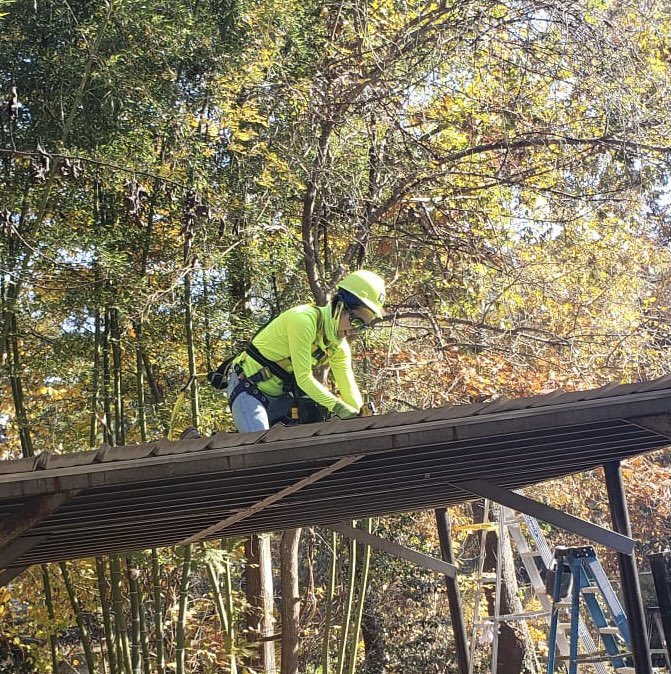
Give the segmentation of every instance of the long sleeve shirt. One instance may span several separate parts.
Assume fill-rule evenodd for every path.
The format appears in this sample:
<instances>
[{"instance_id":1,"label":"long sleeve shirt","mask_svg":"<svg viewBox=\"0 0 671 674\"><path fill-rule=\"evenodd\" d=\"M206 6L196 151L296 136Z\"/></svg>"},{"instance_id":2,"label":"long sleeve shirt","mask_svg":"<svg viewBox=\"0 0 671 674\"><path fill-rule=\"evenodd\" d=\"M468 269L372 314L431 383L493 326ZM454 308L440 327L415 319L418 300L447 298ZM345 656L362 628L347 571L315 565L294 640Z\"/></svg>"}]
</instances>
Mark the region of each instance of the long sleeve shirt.
<instances>
[{"instance_id":1,"label":"long sleeve shirt","mask_svg":"<svg viewBox=\"0 0 671 674\"><path fill-rule=\"evenodd\" d=\"M340 399L314 377L313 368L320 364L329 364L343 401L358 411L363 406L363 400L353 373L351 351L346 339L337 337L337 322L332 315L331 306L300 305L287 310L275 318L253 338L252 344L269 360L279 363L284 370L294 374L297 384L310 398L331 411ZM280 396L283 391L283 381L274 375L268 379L257 384L258 388L272 396ZM263 366L244 352L234 360L242 367L246 377L255 374ZM313 344L326 354L325 360L318 362L313 353ZM321 321L317 316L318 311L321 315ZM323 327L320 333L319 324Z\"/></svg>"}]
</instances>

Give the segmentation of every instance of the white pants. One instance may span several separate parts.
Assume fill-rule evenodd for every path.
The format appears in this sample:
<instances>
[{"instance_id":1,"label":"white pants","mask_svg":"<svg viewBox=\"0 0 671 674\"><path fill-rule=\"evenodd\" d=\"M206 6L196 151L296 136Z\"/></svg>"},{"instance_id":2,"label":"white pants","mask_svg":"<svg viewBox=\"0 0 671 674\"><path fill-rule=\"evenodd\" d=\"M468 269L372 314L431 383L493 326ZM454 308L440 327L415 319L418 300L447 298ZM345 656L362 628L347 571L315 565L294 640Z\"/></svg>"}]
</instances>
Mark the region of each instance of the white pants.
<instances>
[{"instance_id":1,"label":"white pants","mask_svg":"<svg viewBox=\"0 0 671 674\"><path fill-rule=\"evenodd\" d=\"M265 394L269 401L267 409L262 402L249 393L242 392L235 399L231 408L237 430L242 433L268 430L272 425L288 415L294 398L289 394L285 394L276 397ZM229 398L240 380L235 370L231 369L228 382L227 393Z\"/></svg>"}]
</instances>

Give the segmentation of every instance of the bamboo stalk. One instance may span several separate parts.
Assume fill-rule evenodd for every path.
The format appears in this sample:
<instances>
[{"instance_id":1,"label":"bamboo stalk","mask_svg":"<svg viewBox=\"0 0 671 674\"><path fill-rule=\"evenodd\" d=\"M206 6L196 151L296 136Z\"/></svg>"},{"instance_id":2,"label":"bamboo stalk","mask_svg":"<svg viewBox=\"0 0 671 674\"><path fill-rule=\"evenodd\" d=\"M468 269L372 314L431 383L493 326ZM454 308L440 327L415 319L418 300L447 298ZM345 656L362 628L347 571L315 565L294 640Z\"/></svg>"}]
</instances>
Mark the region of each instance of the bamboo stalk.
<instances>
[{"instance_id":1,"label":"bamboo stalk","mask_svg":"<svg viewBox=\"0 0 671 674\"><path fill-rule=\"evenodd\" d=\"M47 564L42 564L41 568L43 583L45 602L49 619L48 631L52 665L52 674L57 674L59 670L59 658L58 651L59 649L58 640L53 630L53 626L55 621L55 613L48 568Z\"/></svg>"},{"instance_id":2,"label":"bamboo stalk","mask_svg":"<svg viewBox=\"0 0 671 674\"><path fill-rule=\"evenodd\" d=\"M8 343L6 349L8 360L10 382L23 456L33 456L34 454L25 402L21 372L21 358L18 339L18 331L15 313L5 312L5 319L9 328L7 339Z\"/></svg>"},{"instance_id":3,"label":"bamboo stalk","mask_svg":"<svg viewBox=\"0 0 671 674\"><path fill-rule=\"evenodd\" d=\"M90 416L89 445L92 449L97 445L98 425L97 414L99 379L100 381L102 336L101 331L100 292L102 281L97 251L94 260L95 296L94 338L90 401ZM101 225L100 198L101 186L97 179L94 184L93 220L97 229Z\"/></svg>"},{"instance_id":4,"label":"bamboo stalk","mask_svg":"<svg viewBox=\"0 0 671 674\"><path fill-rule=\"evenodd\" d=\"M350 620L351 620L352 608L356 583L356 561L357 549L355 540L350 540L349 550L350 562L347 596L345 606L342 622L342 626L338 651L337 674L343 674L346 654Z\"/></svg>"},{"instance_id":5,"label":"bamboo stalk","mask_svg":"<svg viewBox=\"0 0 671 674\"><path fill-rule=\"evenodd\" d=\"M146 619L144 605L140 594L139 609L140 631L140 637L143 673L146 674L151 674L151 659L148 636L146 625Z\"/></svg>"},{"instance_id":6,"label":"bamboo stalk","mask_svg":"<svg viewBox=\"0 0 671 674\"><path fill-rule=\"evenodd\" d=\"M215 605L225 637L225 644L230 663L231 674L237 673L237 666L235 654L233 646L234 642L234 637L232 596L232 589L230 575L230 563L227 558L224 563L224 581L226 589L222 594L221 582L214 564L209 561L206 566L208 575L214 593Z\"/></svg>"},{"instance_id":7,"label":"bamboo stalk","mask_svg":"<svg viewBox=\"0 0 671 674\"><path fill-rule=\"evenodd\" d=\"M101 329L101 323L100 310L96 308L95 318L93 362L90 401L91 408L90 417L89 446L94 448L97 444L97 420L98 388L100 373ZM96 276L99 271L96 270Z\"/></svg>"},{"instance_id":8,"label":"bamboo stalk","mask_svg":"<svg viewBox=\"0 0 671 674\"><path fill-rule=\"evenodd\" d=\"M180 583L179 604L178 617L176 629L176 674L185 674L186 638L186 619L188 600L188 594L192 555L192 545L185 545L183 549L182 578Z\"/></svg>"},{"instance_id":9,"label":"bamboo stalk","mask_svg":"<svg viewBox=\"0 0 671 674\"><path fill-rule=\"evenodd\" d=\"M147 442L146 407L145 385L143 361L143 327L142 320L139 319L135 322L134 327L137 339L136 346L136 384L138 425L142 442Z\"/></svg>"},{"instance_id":10,"label":"bamboo stalk","mask_svg":"<svg viewBox=\"0 0 671 674\"><path fill-rule=\"evenodd\" d=\"M363 545L363 563L360 578L359 589L355 614L354 626L352 634L352 640L349 663L348 674L354 674L356 665L356 658L358 647L361 626L367 588L371 554L371 547L368 545ZM368 533L372 533L372 522L371 518L366 518L365 523L365 529Z\"/></svg>"},{"instance_id":11,"label":"bamboo stalk","mask_svg":"<svg viewBox=\"0 0 671 674\"><path fill-rule=\"evenodd\" d=\"M138 572L133 563L131 557L125 557L125 562L129 592L131 615L131 660L132 674L140 674L140 628L139 589L137 579Z\"/></svg>"},{"instance_id":12,"label":"bamboo stalk","mask_svg":"<svg viewBox=\"0 0 671 674\"><path fill-rule=\"evenodd\" d=\"M113 385L115 429L116 445L125 445L124 401L123 398L120 335L119 314L119 309L113 306L110 310L110 338L113 362Z\"/></svg>"},{"instance_id":13,"label":"bamboo stalk","mask_svg":"<svg viewBox=\"0 0 671 674\"><path fill-rule=\"evenodd\" d=\"M148 385L155 405L159 403L165 398L156 380L150 360L146 352L142 352L142 359ZM164 433L167 434L167 426Z\"/></svg>"},{"instance_id":14,"label":"bamboo stalk","mask_svg":"<svg viewBox=\"0 0 671 674\"><path fill-rule=\"evenodd\" d=\"M118 674L118 664L116 656L115 643L115 637L112 622L112 614L106 587L106 580L105 565L102 558L96 557L95 561L96 565L97 579L101 606L103 617L103 623L110 674Z\"/></svg>"},{"instance_id":15,"label":"bamboo stalk","mask_svg":"<svg viewBox=\"0 0 671 674\"><path fill-rule=\"evenodd\" d=\"M209 307L210 296L208 278L204 269L202 272L203 296L203 301L206 308L203 318L204 324L204 336L206 368L208 372L213 370L212 357L212 336L210 322L210 305Z\"/></svg>"},{"instance_id":16,"label":"bamboo stalk","mask_svg":"<svg viewBox=\"0 0 671 674\"><path fill-rule=\"evenodd\" d=\"M127 629L124 611L121 587L122 579L120 568L120 559L115 555L110 558L110 572L115 621L117 637L118 661L123 664L125 674L131 674L132 671Z\"/></svg>"},{"instance_id":17,"label":"bamboo stalk","mask_svg":"<svg viewBox=\"0 0 671 674\"><path fill-rule=\"evenodd\" d=\"M89 634L84 619L81 606L75 592L70 575L65 562L60 562L59 564L69 599L80 633L80 637L84 653L86 664L89 672L95 672L95 658L91 646Z\"/></svg>"},{"instance_id":18,"label":"bamboo stalk","mask_svg":"<svg viewBox=\"0 0 671 674\"><path fill-rule=\"evenodd\" d=\"M188 355L189 373L192 382L190 388L191 416L191 423L195 428L199 428L200 422L198 383L196 377L196 367L193 324L192 294L191 291L191 279L190 274L186 274L184 278L185 325ZM189 265L191 255L190 250L191 248L188 237L185 244L185 262Z\"/></svg>"},{"instance_id":19,"label":"bamboo stalk","mask_svg":"<svg viewBox=\"0 0 671 674\"><path fill-rule=\"evenodd\" d=\"M156 652L156 674L165 674L165 660L163 642L163 623L161 593L160 574L160 568L158 558L158 554L156 548L152 548L151 553L151 562L152 584L154 611L155 644Z\"/></svg>"},{"instance_id":20,"label":"bamboo stalk","mask_svg":"<svg viewBox=\"0 0 671 674\"><path fill-rule=\"evenodd\" d=\"M110 380L111 376L110 367L110 323L109 308L105 312L105 319L104 328L102 336L103 342L103 355L102 359L103 371L103 381L102 385L103 405L105 422L104 425L104 435L106 443L113 446L116 444L116 438L112 421L112 405L110 393Z\"/></svg>"},{"instance_id":21,"label":"bamboo stalk","mask_svg":"<svg viewBox=\"0 0 671 674\"><path fill-rule=\"evenodd\" d=\"M324 633L322 652L322 670L323 674L328 674L330 670L330 656L329 641L333 609L333 602L335 590L335 586L337 559L337 535L335 531L331 531L331 544L332 552L326 598L326 611Z\"/></svg>"},{"instance_id":22,"label":"bamboo stalk","mask_svg":"<svg viewBox=\"0 0 671 674\"><path fill-rule=\"evenodd\" d=\"M221 590L218 574L212 562L206 562L206 569L210 583L212 588L215 605L220 622L223 633L228 633L229 629L228 617Z\"/></svg>"},{"instance_id":23,"label":"bamboo stalk","mask_svg":"<svg viewBox=\"0 0 671 674\"><path fill-rule=\"evenodd\" d=\"M300 616L301 600L299 590L298 550L300 542L301 528L286 529L282 535L280 546L281 564L281 607L282 627L281 674L298 674L299 663L298 659L299 649Z\"/></svg>"},{"instance_id":24,"label":"bamboo stalk","mask_svg":"<svg viewBox=\"0 0 671 674\"><path fill-rule=\"evenodd\" d=\"M235 630L234 613L233 596L232 579L230 559L226 556L224 566L226 597L226 609L229 627L226 643L230 662L230 674L237 674L237 662L235 648Z\"/></svg>"}]
</instances>

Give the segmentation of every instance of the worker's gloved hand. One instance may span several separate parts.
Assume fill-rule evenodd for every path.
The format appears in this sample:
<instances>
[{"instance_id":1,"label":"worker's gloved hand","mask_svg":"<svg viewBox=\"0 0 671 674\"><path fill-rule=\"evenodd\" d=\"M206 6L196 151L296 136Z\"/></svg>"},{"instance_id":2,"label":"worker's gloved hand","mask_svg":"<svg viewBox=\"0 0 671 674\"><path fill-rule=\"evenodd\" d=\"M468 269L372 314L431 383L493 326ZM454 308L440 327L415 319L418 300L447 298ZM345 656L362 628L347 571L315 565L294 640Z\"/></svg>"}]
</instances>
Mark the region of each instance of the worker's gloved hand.
<instances>
[{"instance_id":1,"label":"worker's gloved hand","mask_svg":"<svg viewBox=\"0 0 671 674\"><path fill-rule=\"evenodd\" d=\"M347 419L354 418L358 416L358 412L355 408L348 405L342 401L338 401L334 407L332 411L333 415L337 416L341 419Z\"/></svg>"}]
</instances>

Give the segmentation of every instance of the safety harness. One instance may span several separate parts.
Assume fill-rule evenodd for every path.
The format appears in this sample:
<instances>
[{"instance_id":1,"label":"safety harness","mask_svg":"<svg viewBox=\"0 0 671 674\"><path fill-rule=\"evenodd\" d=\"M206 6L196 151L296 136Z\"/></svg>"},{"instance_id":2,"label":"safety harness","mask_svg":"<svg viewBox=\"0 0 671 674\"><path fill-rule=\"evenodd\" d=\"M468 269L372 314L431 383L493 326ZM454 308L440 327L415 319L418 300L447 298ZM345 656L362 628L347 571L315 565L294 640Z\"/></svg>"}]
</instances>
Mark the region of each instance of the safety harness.
<instances>
[{"instance_id":1,"label":"safety harness","mask_svg":"<svg viewBox=\"0 0 671 674\"><path fill-rule=\"evenodd\" d=\"M270 403L268 396L258 388L258 384L275 376L283 382L283 390L294 397L296 403L292 409L292 419L301 423L326 419L328 415L328 410L311 399L299 388L294 375L285 369L291 362L290 357L277 361L273 361L265 357L253 343L253 339L271 323L268 323L259 330L243 349L244 354L253 358L262 367L251 375L246 375L240 365L232 362L239 356L237 354L227 359L213 372L208 373L208 379L215 388L225 389L231 366L240 380L229 396L229 405L232 406L236 398L242 393L246 393L258 399L267 409ZM317 323L316 340L312 346L312 355L320 366L327 361L327 354L318 344L319 340L324 341L324 321L320 308L315 306L317 313Z\"/></svg>"}]
</instances>

